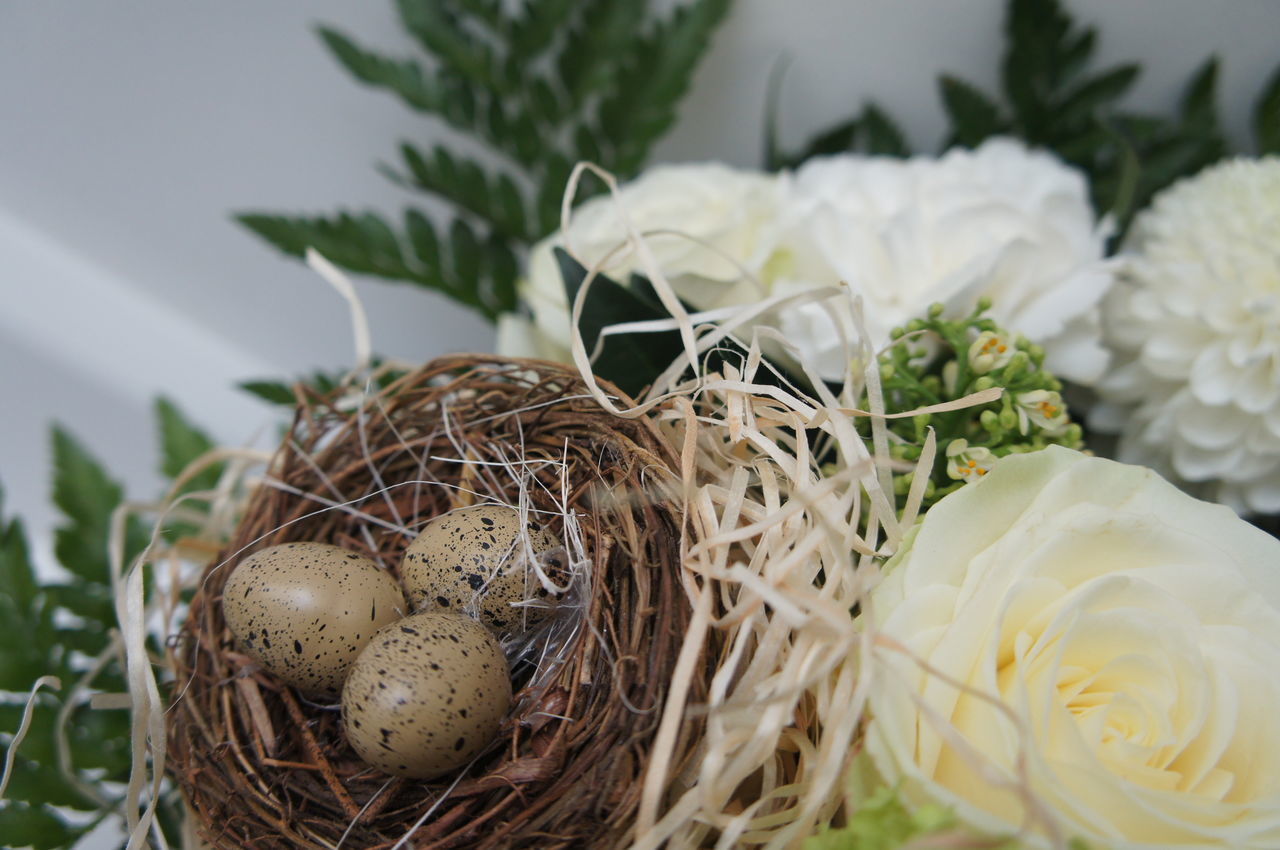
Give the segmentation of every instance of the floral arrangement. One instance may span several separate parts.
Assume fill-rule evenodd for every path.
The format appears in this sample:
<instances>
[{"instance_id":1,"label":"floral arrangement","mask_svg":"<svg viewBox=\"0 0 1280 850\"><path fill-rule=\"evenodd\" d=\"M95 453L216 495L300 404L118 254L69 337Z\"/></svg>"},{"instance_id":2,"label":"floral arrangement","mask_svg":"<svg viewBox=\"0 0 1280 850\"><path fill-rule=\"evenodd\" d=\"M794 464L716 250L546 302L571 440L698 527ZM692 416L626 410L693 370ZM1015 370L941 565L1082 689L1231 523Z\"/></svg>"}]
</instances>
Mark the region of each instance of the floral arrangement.
<instances>
[{"instance_id":1,"label":"floral arrangement","mask_svg":"<svg viewBox=\"0 0 1280 850\"><path fill-rule=\"evenodd\" d=\"M55 498L68 517L57 551L74 580L36 583L19 521L0 523L0 612L34 636L0 652L1 729L10 730L0 794L0 834L17 846L68 847L99 820L123 811L131 848L251 835L195 816L164 772L171 739L187 749L174 773L191 809L203 714L177 734L167 714L185 698L240 723L230 695L184 692L173 634L201 632L189 612L218 610L219 571L247 548L303 519L379 556L456 497L420 487L437 483L530 507L530 490L560 506L574 559L611 575L613 550L651 554L661 601L640 605L650 581L638 556L622 585L592 584L586 610L606 610L573 667L572 718L555 715L551 687L516 700L559 722L586 722L628 744L555 763L546 720L512 719L492 765L419 787L350 767L332 715L295 718L308 763L285 759L269 745L277 686L226 638L207 687L237 690L259 751L225 761L228 787L251 789L257 841L398 847L438 838L455 846L522 846L514 835L541 834L549 846L744 847L856 850L925 846L1039 848L1280 847L1280 542L1273 534L1280 497L1280 72L1257 98L1254 153L1232 152L1215 116L1216 59L1197 70L1175 116L1132 115L1117 105L1138 67L1091 68L1096 32L1077 25L1055 0L1010 0L1000 97L946 75L939 84L952 129L945 151L913 154L884 107L873 103L792 153L769 131L764 169L734 169L718 162L642 167L728 3L698 0L662 18L638 4L399 2L406 26L440 69L379 55L326 28L324 42L357 77L495 147L521 166L520 180L448 152L403 146L402 182L451 202L459 214L442 240L424 213L409 211L399 232L373 212L324 218L243 214L244 224L343 287L340 267L440 289L496 322L499 356L416 367L361 356L346 376L246 384L246 390L296 408L291 441L274 457L218 449L168 402L157 405L169 492L157 505L135 506L69 435L57 432ZM589 789L597 837L505 806L556 798L554 767L613 764L627 787ZM552 455L524 456L527 412L590 474L571 487L532 470L567 468ZM665 623L651 642L633 629L624 662L610 658L606 636L631 619ZM413 500L392 497L382 473L418 465ZM393 786L412 827L375 826ZM245 512L297 498L325 505L312 514ZM578 127L572 154L534 142ZM620 672L648 652L659 682ZM458 459L412 454L421 441L452 447ZM337 489L338 470L360 469L359 493ZM270 836L275 806L303 812ZM609 447L577 443L587 419ZM613 694L642 686L648 706Z\"/></svg>"}]
</instances>

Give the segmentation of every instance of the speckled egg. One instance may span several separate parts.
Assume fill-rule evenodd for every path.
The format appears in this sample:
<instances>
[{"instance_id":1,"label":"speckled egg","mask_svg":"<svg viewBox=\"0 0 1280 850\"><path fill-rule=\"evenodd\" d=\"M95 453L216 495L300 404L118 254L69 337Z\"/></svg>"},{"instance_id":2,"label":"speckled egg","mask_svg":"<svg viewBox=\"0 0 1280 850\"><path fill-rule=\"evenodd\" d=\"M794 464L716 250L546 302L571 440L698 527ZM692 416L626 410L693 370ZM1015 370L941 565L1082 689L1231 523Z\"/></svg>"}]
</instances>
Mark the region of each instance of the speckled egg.
<instances>
[{"instance_id":1,"label":"speckled egg","mask_svg":"<svg viewBox=\"0 0 1280 850\"><path fill-rule=\"evenodd\" d=\"M377 630L403 616L407 610L403 594L394 579L368 558L333 545L307 542L281 544L252 554L236 567L223 589L223 615L240 648L281 679L310 695L329 696L339 694L348 668Z\"/></svg>"},{"instance_id":2,"label":"speckled egg","mask_svg":"<svg viewBox=\"0 0 1280 850\"><path fill-rule=\"evenodd\" d=\"M462 767L490 744L511 704L512 690L507 662L494 635L478 621L454 612L433 611L414 614L379 631L354 662L342 693L342 718L348 741L363 760L387 773L414 778L432 778Z\"/></svg>"},{"instance_id":3,"label":"speckled egg","mask_svg":"<svg viewBox=\"0 0 1280 850\"><path fill-rule=\"evenodd\" d=\"M406 549L400 573L414 610L435 608L457 610L476 616L500 633L520 632L536 626L551 613L558 594L550 594L529 565L518 510L503 505L480 505L455 510L432 520ZM524 528L533 552L546 575L558 587L566 586L568 578L565 556L553 534L530 523ZM517 605L529 599L536 604Z\"/></svg>"}]
</instances>

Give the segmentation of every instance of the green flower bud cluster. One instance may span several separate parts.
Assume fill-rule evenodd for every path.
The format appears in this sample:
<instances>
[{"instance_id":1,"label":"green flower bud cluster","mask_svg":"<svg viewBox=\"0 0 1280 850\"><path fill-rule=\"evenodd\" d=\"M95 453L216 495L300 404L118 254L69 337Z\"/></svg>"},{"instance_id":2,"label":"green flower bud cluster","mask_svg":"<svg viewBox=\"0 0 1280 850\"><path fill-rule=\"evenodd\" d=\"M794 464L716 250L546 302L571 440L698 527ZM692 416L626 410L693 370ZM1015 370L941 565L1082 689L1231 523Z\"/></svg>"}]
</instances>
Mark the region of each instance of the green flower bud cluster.
<instances>
[{"instance_id":1,"label":"green flower bud cluster","mask_svg":"<svg viewBox=\"0 0 1280 850\"><path fill-rule=\"evenodd\" d=\"M891 332L892 343L878 360L886 411L893 414L941 404L992 388L1004 390L997 401L951 411L887 420L893 458L908 463L918 462L929 429L935 431L937 451L925 493L924 510L967 482L979 479L1003 456L1039 450L1053 443L1075 449L1082 448L1082 428L1071 421L1061 395L1062 383L1043 368L1044 350L1022 336L1009 333L985 315L991 303L983 298L971 314L961 319L944 319L942 304L933 304L924 319L916 319ZM897 476L894 487L902 498L912 486L912 474ZM858 422L861 432L870 433L870 424L864 418Z\"/></svg>"}]
</instances>

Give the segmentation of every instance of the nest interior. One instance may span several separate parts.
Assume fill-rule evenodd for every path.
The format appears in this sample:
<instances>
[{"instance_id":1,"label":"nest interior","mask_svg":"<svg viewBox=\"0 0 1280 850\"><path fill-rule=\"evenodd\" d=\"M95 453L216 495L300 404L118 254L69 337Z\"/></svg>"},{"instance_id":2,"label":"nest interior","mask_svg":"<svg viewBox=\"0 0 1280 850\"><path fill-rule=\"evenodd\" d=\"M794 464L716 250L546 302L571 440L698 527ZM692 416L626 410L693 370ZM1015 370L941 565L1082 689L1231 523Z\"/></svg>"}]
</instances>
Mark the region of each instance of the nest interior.
<instances>
[{"instance_id":1,"label":"nest interior","mask_svg":"<svg viewBox=\"0 0 1280 850\"><path fill-rule=\"evenodd\" d=\"M175 645L169 728L169 771L182 787L201 837L216 847L392 847L412 830L412 847L608 847L624 844L632 828L651 745L690 613L680 579L680 509L668 496L676 458L648 421L618 419L597 406L576 373L556 364L473 357L439 359L383 388L357 411L342 413L336 397L305 396L264 483L251 498L235 535L205 574ZM458 459L460 448L474 461L509 461L523 449L525 459L562 461L570 509L577 515L591 569L585 619L555 675L522 688L494 746L466 773L428 781L391 778L361 763L344 739L337 710L309 703L237 651L221 612L220 591L237 560L268 545L305 540L330 542L372 555L395 571L410 529L458 504L458 493L486 489L515 503L518 485ZM561 472L552 464L529 466L544 485L525 488L534 508L557 510L549 494L561 492ZM672 771L680 771L701 734L696 720L685 721ZM350 501L358 512L324 507ZM704 696L697 682L690 699Z\"/></svg>"}]
</instances>

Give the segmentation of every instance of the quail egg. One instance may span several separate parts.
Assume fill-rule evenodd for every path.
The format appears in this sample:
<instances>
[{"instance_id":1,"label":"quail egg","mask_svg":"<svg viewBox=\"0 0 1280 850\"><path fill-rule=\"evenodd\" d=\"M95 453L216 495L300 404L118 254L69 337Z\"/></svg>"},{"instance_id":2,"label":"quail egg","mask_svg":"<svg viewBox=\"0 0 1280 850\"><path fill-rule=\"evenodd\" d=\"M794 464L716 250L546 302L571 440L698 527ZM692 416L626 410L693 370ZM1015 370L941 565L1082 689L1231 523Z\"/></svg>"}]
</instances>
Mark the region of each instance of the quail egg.
<instances>
[{"instance_id":1,"label":"quail egg","mask_svg":"<svg viewBox=\"0 0 1280 850\"><path fill-rule=\"evenodd\" d=\"M389 774L415 778L432 778L464 766L490 744L511 704L512 690L507 662L494 635L478 621L455 612L430 611L412 615L380 630L352 664L341 698L343 724L349 742L364 761Z\"/></svg>"},{"instance_id":2,"label":"quail egg","mask_svg":"<svg viewBox=\"0 0 1280 850\"><path fill-rule=\"evenodd\" d=\"M403 594L394 579L368 558L333 545L309 542L282 544L254 553L236 566L223 591L223 615L240 648L284 681L311 695L336 695L340 690L349 665L378 629L403 616L407 609Z\"/></svg>"},{"instance_id":3,"label":"quail egg","mask_svg":"<svg viewBox=\"0 0 1280 850\"><path fill-rule=\"evenodd\" d=\"M564 555L554 535L532 524L522 527L517 509L501 505L480 505L455 510L431 520L405 551L400 573L414 610L433 608L459 610L476 616L500 633L520 632L533 627L547 618L558 595L548 591L530 564L521 531L526 531L529 543L542 571L556 587L566 587L569 575ZM536 604L517 604L530 601Z\"/></svg>"}]
</instances>

